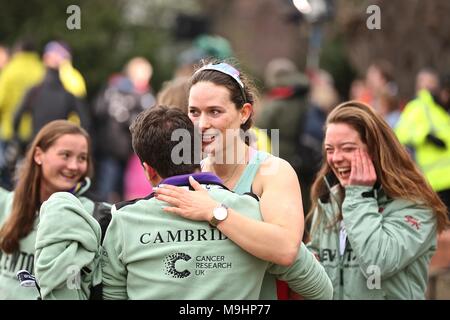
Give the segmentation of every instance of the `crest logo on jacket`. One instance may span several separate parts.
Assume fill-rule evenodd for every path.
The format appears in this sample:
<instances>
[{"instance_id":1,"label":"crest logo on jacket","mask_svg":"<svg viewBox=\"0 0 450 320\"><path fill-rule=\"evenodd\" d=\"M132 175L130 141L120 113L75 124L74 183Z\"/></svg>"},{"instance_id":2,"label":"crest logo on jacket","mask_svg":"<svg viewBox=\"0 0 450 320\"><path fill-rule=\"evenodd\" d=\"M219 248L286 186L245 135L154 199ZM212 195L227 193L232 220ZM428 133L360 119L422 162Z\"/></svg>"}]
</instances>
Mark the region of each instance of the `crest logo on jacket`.
<instances>
[{"instance_id":1,"label":"crest logo on jacket","mask_svg":"<svg viewBox=\"0 0 450 320\"><path fill-rule=\"evenodd\" d=\"M406 215L405 217L405 221L413 227L417 229L418 231L420 228L420 221L413 217L409 215Z\"/></svg>"}]
</instances>

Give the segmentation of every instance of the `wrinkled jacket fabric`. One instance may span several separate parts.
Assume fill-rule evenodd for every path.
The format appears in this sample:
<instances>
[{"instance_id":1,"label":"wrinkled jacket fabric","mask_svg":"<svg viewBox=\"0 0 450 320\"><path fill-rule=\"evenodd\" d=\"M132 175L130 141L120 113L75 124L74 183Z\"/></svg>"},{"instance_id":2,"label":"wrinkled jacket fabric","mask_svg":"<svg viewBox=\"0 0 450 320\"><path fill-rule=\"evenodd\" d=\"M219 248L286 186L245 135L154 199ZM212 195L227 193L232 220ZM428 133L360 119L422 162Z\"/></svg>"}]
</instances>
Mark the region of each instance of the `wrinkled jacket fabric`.
<instances>
[{"instance_id":1,"label":"wrinkled jacket fabric","mask_svg":"<svg viewBox=\"0 0 450 320\"><path fill-rule=\"evenodd\" d=\"M347 186L342 204L343 221L347 234L344 253L340 255L340 238L339 223L335 223L339 211L337 186L335 186L324 200L319 200L319 207L314 214L312 225L318 227L312 230L311 241L308 246L319 258L333 284L334 290L334 299L424 299L427 284L428 266L432 256L436 249L436 218L430 209L408 201L388 198L381 188L374 190L370 187L358 186ZM318 213L320 209L323 213L320 219Z\"/></svg>"},{"instance_id":2,"label":"wrinkled jacket fabric","mask_svg":"<svg viewBox=\"0 0 450 320\"><path fill-rule=\"evenodd\" d=\"M36 259L35 274L40 286L42 299L68 299L85 300L89 298L91 287L101 283L100 253L101 229L98 223L75 196L67 192L57 192L44 202L40 211L40 221L36 237ZM58 223L63 219L64 223Z\"/></svg>"},{"instance_id":3,"label":"wrinkled jacket fabric","mask_svg":"<svg viewBox=\"0 0 450 320\"><path fill-rule=\"evenodd\" d=\"M16 275L19 270L26 270L33 275L35 271L36 259L35 252L36 236L41 216L37 216L34 222L33 228L29 234L20 240L20 249L12 254L8 254L0 250L0 300L34 300L39 298L39 293L36 287L21 287ZM14 192L10 192L0 188L0 226L3 225L11 212ZM79 183L73 192L75 196L79 198L85 210L92 213L95 207L94 202L83 196L90 186L90 180L86 178L84 181ZM53 224L51 228L59 229L65 222L65 216L60 216L60 219Z\"/></svg>"}]
</instances>

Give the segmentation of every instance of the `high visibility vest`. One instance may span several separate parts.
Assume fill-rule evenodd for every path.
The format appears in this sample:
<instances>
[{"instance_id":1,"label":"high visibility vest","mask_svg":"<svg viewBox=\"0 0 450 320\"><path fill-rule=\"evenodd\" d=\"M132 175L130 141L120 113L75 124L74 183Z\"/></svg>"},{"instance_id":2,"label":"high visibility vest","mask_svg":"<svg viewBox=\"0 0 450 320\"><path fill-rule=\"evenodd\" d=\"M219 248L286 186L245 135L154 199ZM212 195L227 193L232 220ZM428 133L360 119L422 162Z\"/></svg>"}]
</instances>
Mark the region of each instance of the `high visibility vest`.
<instances>
[{"instance_id":1,"label":"high visibility vest","mask_svg":"<svg viewBox=\"0 0 450 320\"><path fill-rule=\"evenodd\" d=\"M395 133L402 144L412 147L415 153L415 159L431 186L436 191L440 191L450 189L450 116L444 108L435 103L431 94L426 90L422 90L417 93L417 98L408 103L402 113L395 129ZM445 149L439 148L427 140L426 137L430 132L445 142L448 147Z\"/></svg>"}]
</instances>

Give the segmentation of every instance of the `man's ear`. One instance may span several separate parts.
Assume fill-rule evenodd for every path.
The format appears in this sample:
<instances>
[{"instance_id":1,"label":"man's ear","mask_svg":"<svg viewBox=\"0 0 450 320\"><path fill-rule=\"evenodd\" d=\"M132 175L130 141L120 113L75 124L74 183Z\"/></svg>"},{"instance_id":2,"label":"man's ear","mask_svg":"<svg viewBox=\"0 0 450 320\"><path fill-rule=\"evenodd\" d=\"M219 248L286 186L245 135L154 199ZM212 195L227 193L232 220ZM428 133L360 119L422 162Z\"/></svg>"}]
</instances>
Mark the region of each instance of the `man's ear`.
<instances>
[{"instance_id":1,"label":"man's ear","mask_svg":"<svg viewBox=\"0 0 450 320\"><path fill-rule=\"evenodd\" d=\"M143 164L144 172L148 181L151 182L157 174L156 170L145 162Z\"/></svg>"}]
</instances>

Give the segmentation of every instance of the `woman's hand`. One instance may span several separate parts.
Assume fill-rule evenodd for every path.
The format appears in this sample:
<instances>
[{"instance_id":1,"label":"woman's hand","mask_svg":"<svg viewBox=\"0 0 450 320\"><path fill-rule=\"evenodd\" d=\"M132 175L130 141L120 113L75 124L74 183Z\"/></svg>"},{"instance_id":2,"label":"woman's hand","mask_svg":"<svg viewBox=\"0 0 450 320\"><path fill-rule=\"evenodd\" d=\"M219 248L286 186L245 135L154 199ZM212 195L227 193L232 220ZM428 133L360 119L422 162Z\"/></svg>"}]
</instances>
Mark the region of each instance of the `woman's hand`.
<instances>
[{"instance_id":1,"label":"woman's hand","mask_svg":"<svg viewBox=\"0 0 450 320\"><path fill-rule=\"evenodd\" d=\"M180 187L169 185L161 185L157 188L154 188L156 199L161 200L168 203L173 206L164 207L164 211L174 213L184 218L199 221L210 221L212 217L213 209L219 206L219 203L215 201L209 196L207 191L191 176L189 179L191 185L195 191L191 191Z\"/></svg>"},{"instance_id":2,"label":"woman's hand","mask_svg":"<svg viewBox=\"0 0 450 320\"><path fill-rule=\"evenodd\" d=\"M372 187L375 183L377 179L376 172L372 161L366 151L362 150L363 149L358 149L353 153L350 178L349 179L349 185L369 186Z\"/></svg>"}]
</instances>

